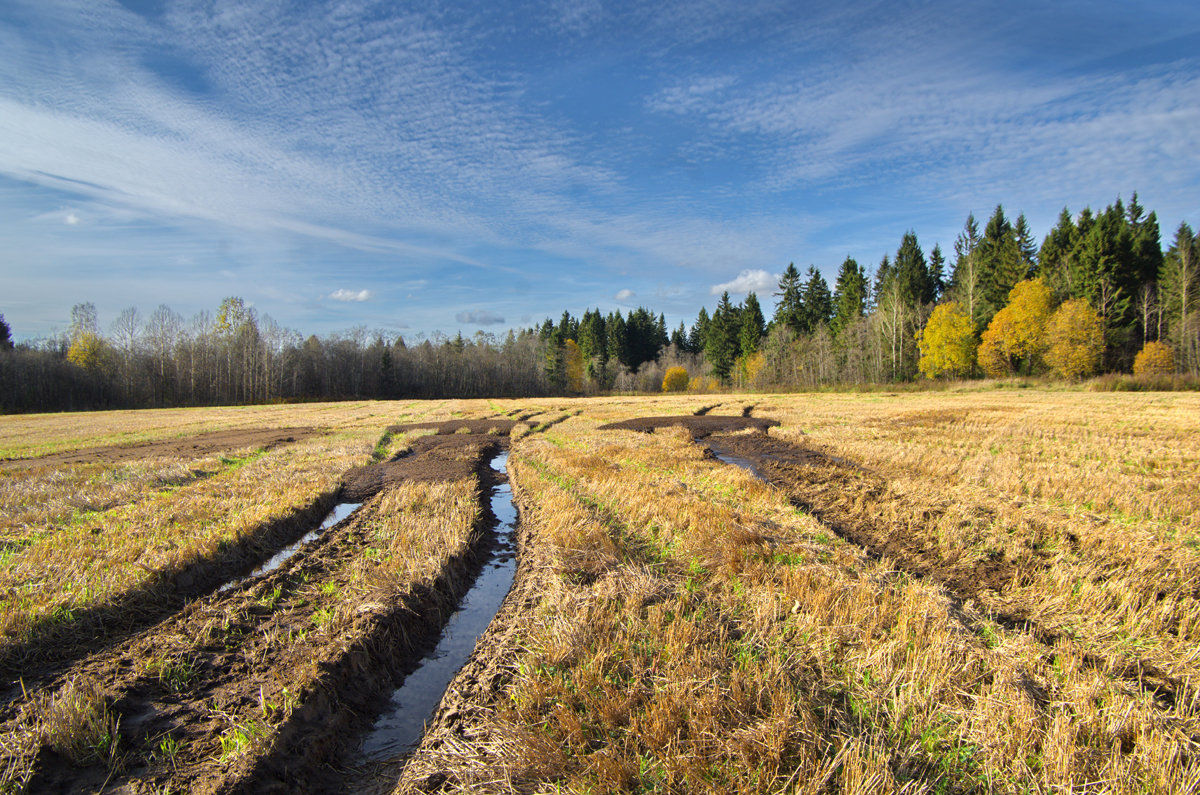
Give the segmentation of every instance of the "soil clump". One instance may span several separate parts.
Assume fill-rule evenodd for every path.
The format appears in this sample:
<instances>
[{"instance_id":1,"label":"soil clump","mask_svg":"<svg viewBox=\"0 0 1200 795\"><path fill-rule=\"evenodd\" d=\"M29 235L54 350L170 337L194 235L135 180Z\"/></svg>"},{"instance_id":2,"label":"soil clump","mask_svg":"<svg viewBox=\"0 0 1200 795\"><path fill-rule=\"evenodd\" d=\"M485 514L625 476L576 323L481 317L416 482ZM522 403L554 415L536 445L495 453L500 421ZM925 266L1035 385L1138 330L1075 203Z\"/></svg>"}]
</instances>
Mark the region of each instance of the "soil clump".
<instances>
[{"instance_id":1,"label":"soil clump","mask_svg":"<svg viewBox=\"0 0 1200 795\"><path fill-rule=\"evenodd\" d=\"M101 463L114 463L156 457L173 457L193 459L241 448L252 447L267 449L301 440L322 433L320 428L291 428L223 430L195 435L190 437L121 445L115 445L54 453L38 457L0 460L0 469L26 468Z\"/></svg>"}]
</instances>

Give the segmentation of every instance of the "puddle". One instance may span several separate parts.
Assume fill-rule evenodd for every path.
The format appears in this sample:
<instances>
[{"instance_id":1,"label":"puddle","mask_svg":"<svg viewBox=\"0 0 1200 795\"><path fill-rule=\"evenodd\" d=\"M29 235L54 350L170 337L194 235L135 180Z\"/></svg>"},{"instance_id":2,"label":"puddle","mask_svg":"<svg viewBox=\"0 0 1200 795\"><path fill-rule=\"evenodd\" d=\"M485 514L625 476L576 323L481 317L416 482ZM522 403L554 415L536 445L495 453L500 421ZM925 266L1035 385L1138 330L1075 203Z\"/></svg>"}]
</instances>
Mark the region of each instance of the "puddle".
<instances>
[{"instance_id":1,"label":"puddle","mask_svg":"<svg viewBox=\"0 0 1200 795\"><path fill-rule=\"evenodd\" d=\"M438 704L451 680L466 662L480 636L491 622L512 585L516 566L516 547L515 528L517 516L509 483L502 483L492 489L491 508L497 519L495 547L479 575L448 622L435 649L420 661L417 668L405 678L401 687L394 692L385 710L361 743L361 761L370 764L386 763L400 760L420 742L426 722ZM508 453L501 453L490 464L495 471L505 472Z\"/></svg>"},{"instance_id":2,"label":"puddle","mask_svg":"<svg viewBox=\"0 0 1200 795\"><path fill-rule=\"evenodd\" d=\"M279 567L302 548L313 541L324 531L335 525L347 517L363 503L338 503L330 512L318 527L310 531L294 543L280 550L267 561L246 576L229 581L219 588L217 592L224 592L243 582L273 571Z\"/></svg>"},{"instance_id":3,"label":"puddle","mask_svg":"<svg viewBox=\"0 0 1200 795\"><path fill-rule=\"evenodd\" d=\"M725 463L735 465L747 470L758 479L763 481L767 481L766 476L749 460L732 454L720 452L713 447L713 452L716 458Z\"/></svg>"}]
</instances>

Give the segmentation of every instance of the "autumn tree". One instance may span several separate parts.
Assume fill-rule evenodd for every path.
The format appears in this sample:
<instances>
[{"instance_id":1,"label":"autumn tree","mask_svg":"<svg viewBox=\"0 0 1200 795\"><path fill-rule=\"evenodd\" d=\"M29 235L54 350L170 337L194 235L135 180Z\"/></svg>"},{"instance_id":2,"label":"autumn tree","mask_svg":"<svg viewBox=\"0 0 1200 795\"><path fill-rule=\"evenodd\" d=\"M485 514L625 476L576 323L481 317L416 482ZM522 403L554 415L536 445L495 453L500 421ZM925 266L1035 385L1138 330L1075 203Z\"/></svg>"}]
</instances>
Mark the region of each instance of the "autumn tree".
<instances>
[{"instance_id":1,"label":"autumn tree","mask_svg":"<svg viewBox=\"0 0 1200 795\"><path fill-rule=\"evenodd\" d=\"M689 375L687 369L681 366L668 367L663 379L662 386L662 392L682 392L687 390L689 382Z\"/></svg>"},{"instance_id":2,"label":"autumn tree","mask_svg":"<svg viewBox=\"0 0 1200 795\"><path fill-rule=\"evenodd\" d=\"M1170 346L1161 342L1154 341L1146 343L1135 358L1133 368L1134 375L1140 377L1150 377L1167 376L1175 373L1175 365L1173 352Z\"/></svg>"},{"instance_id":3,"label":"autumn tree","mask_svg":"<svg viewBox=\"0 0 1200 795\"><path fill-rule=\"evenodd\" d=\"M1046 337L1049 345L1045 355L1045 362L1061 377L1075 379L1090 376L1098 370L1104 350L1104 321L1084 299L1073 299L1063 303L1046 324Z\"/></svg>"},{"instance_id":4,"label":"autumn tree","mask_svg":"<svg viewBox=\"0 0 1200 795\"><path fill-rule=\"evenodd\" d=\"M930 379L946 375L957 377L968 374L974 363L975 354L974 323L960 303L952 301L936 306L923 330L919 344L920 352L919 371Z\"/></svg>"},{"instance_id":5,"label":"autumn tree","mask_svg":"<svg viewBox=\"0 0 1200 795\"><path fill-rule=\"evenodd\" d=\"M568 390L574 393L581 393L583 389L583 378L584 374L583 357L579 345L572 339L567 339L564 344L563 363L566 386Z\"/></svg>"},{"instance_id":6,"label":"autumn tree","mask_svg":"<svg viewBox=\"0 0 1200 795\"><path fill-rule=\"evenodd\" d=\"M1200 372L1200 236L1195 234L1187 223L1181 223L1176 232L1173 243L1163 261L1160 273L1161 302L1168 327L1168 338L1173 342L1179 365L1184 370L1193 374Z\"/></svg>"},{"instance_id":7,"label":"autumn tree","mask_svg":"<svg viewBox=\"0 0 1200 795\"><path fill-rule=\"evenodd\" d=\"M1044 352L1046 323L1051 315L1051 293L1042 278L1020 281L1009 291L1007 304L993 318L983 335L978 356L980 364L990 376L998 376L1012 372L1021 363L1026 374L1030 373Z\"/></svg>"}]
</instances>

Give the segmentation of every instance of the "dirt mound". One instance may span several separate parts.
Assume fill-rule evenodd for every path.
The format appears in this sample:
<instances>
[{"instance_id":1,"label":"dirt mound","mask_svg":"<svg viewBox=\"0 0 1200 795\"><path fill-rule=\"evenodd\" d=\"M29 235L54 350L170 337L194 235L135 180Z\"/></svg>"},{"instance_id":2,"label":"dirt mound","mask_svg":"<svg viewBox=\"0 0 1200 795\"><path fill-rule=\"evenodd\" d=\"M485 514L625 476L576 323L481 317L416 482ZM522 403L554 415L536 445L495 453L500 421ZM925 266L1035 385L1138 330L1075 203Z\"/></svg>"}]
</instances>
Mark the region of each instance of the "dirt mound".
<instances>
[{"instance_id":1,"label":"dirt mound","mask_svg":"<svg viewBox=\"0 0 1200 795\"><path fill-rule=\"evenodd\" d=\"M419 430L434 430L436 435L461 434L480 434L507 435L517 423L513 418L498 419L456 420L391 425L387 430L391 434Z\"/></svg>"},{"instance_id":2,"label":"dirt mound","mask_svg":"<svg viewBox=\"0 0 1200 795\"><path fill-rule=\"evenodd\" d=\"M188 437L124 445L115 445L63 452L30 458L0 460L0 469L43 467L93 463L112 463L146 458L171 456L190 459L247 447L269 448L298 441L323 432L317 428L276 428L272 429L241 429L210 432Z\"/></svg>"},{"instance_id":3,"label":"dirt mound","mask_svg":"<svg viewBox=\"0 0 1200 795\"><path fill-rule=\"evenodd\" d=\"M616 422L600 426L599 430L630 430L642 432L652 432L660 428L679 426L687 428L693 435L699 438L714 433L726 433L750 429L764 432L770 427L779 426L779 422L771 419L737 416L716 416L706 414L698 416L690 415L644 417Z\"/></svg>"},{"instance_id":4,"label":"dirt mound","mask_svg":"<svg viewBox=\"0 0 1200 795\"><path fill-rule=\"evenodd\" d=\"M453 481L461 479L477 471L480 461L507 445L508 437L451 432L447 435L438 434L420 437L412 441L411 451L392 461L350 469L343 477L342 500L352 502L363 502L390 485L407 481Z\"/></svg>"}]
</instances>

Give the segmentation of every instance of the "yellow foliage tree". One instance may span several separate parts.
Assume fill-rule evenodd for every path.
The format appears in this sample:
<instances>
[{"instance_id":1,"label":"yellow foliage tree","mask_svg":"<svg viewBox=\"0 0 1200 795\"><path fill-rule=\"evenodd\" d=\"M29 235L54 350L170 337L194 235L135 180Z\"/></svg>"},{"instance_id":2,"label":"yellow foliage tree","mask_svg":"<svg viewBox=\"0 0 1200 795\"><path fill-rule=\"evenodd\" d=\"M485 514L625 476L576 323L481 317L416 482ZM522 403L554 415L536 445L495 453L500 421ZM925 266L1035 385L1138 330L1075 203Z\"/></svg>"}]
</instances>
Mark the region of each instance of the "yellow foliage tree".
<instances>
[{"instance_id":1,"label":"yellow foliage tree","mask_svg":"<svg viewBox=\"0 0 1200 795\"><path fill-rule=\"evenodd\" d=\"M688 389L689 376L686 368L682 366L672 366L667 369L662 384L662 392L682 392Z\"/></svg>"},{"instance_id":2,"label":"yellow foliage tree","mask_svg":"<svg viewBox=\"0 0 1200 795\"><path fill-rule=\"evenodd\" d=\"M977 358L980 366L989 377L1003 377L1014 373L1013 362L1004 341L1012 335L1011 328L1013 324L1012 314L1006 306L994 316L987 329L983 332L977 352Z\"/></svg>"},{"instance_id":3,"label":"yellow foliage tree","mask_svg":"<svg viewBox=\"0 0 1200 795\"><path fill-rule=\"evenodd\" d=\"M90 332L83 332L76 335L68 349L67 360L85 369L95 371L107 368L109 353L105 341L97 334Z\"/></svg>"},{"instance_id":4,"label":"yellow foliage tree","mask_svg":"<svg viewBox=\"0 0 1200 795\"><path fill-rule=\"evenodd\" d=\"M1076 379L1092 375L1098 370L1104 347L1104 321L1091 307L1086 300L1076 299L1064 302L1049 320L1046 327L1046 336L1049 346L1045 356L1046 363L1063 378Z\"/></svg>"},{"instance_id":5,"label":"yellow foliage tree","mask_svg":"<svg viewBox=\"0 0 1200 795\"><path fill-rule=\"evenodd\" d=\"M1147 342L1134 359L1133 370L1135 376L1146 377L1165 376L1173 374L1175 370L1174 352L1170 346L1159 341Z\"/></svg>"},{"instance_id":6,"label":"yellow foliage tree","mask_svg":"<svg viewBox=\"0 0 1200 795\"><path fill-rule=\"evenodd\" d=\"M920 358L919 369L928 379L936 378L942 375L961 376L969 372L975 359L974 325L972 318L958 302L951 301L935 307L919 339Z\"/></svg>"},{"instance_id":7,"label":"yellow foliage tree","mask_svg":"<svg viewBox=\"0 0 1200 795\"><path fill-rule=\"evenodd\" d=\"M571 339L566 339L564 346L564 370L567 386L570 391L578 393L583 392L583 376L584 372L582 352L577 343Z\"/></svg>"},{"instance_id":8,"label":"yellow foliage tree","mask_svg":"<svg viewBox=\"0 0 1200 795\"><path fill-rule=\"evenodd\" d=\"M1042 278L1019 281L1009 293L1007 305L997 313L982 336L978 355L980 364L988 375L999 376L1012 373L1018 361L1023 362L1027 373L1032 370L1034 364L1042 358L1046 348L1046 325L1052 313L1052 293Z\"/></svg>"}]
</instances>

